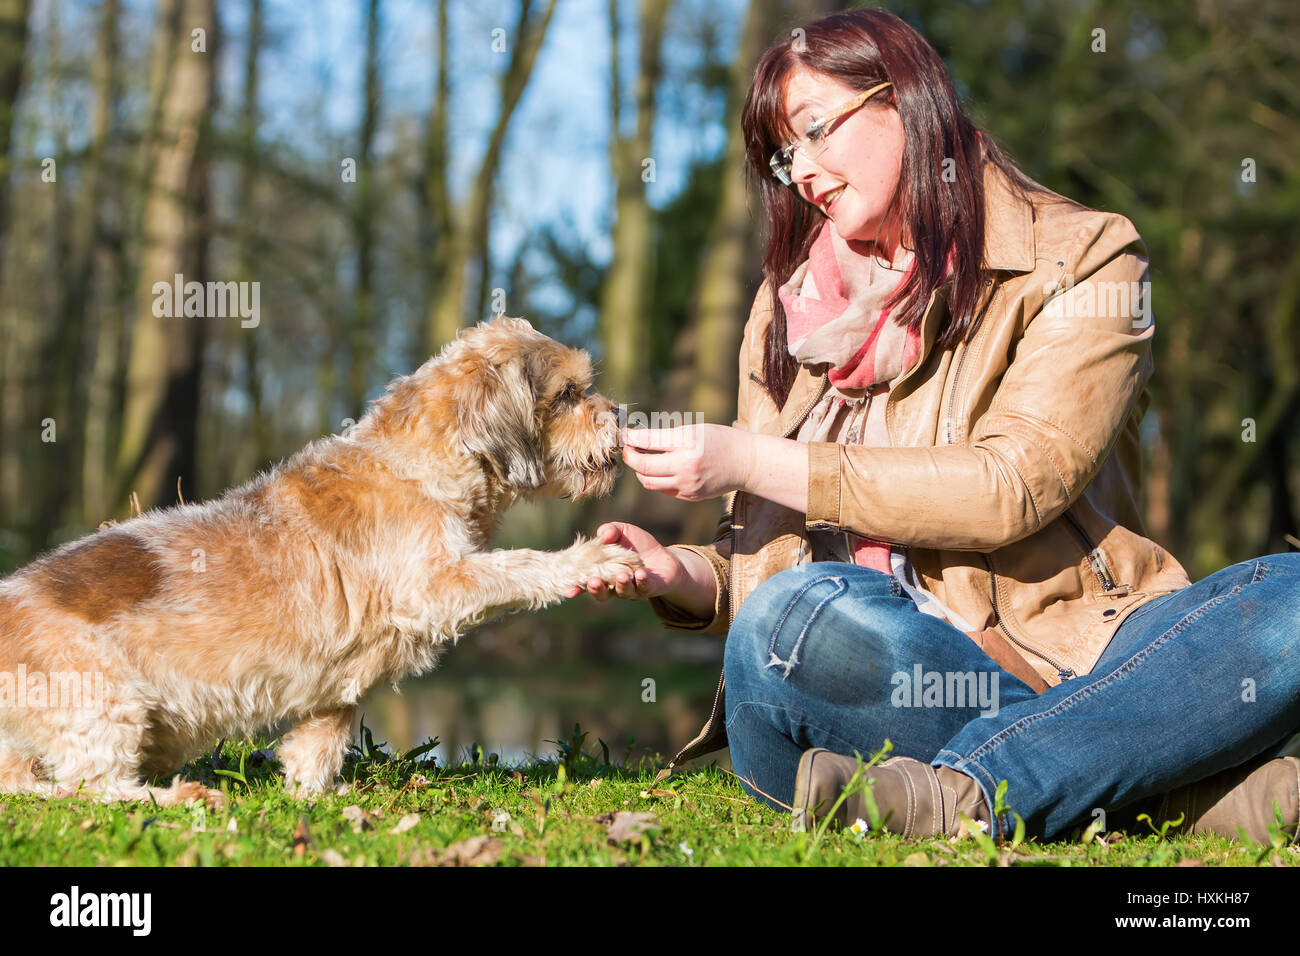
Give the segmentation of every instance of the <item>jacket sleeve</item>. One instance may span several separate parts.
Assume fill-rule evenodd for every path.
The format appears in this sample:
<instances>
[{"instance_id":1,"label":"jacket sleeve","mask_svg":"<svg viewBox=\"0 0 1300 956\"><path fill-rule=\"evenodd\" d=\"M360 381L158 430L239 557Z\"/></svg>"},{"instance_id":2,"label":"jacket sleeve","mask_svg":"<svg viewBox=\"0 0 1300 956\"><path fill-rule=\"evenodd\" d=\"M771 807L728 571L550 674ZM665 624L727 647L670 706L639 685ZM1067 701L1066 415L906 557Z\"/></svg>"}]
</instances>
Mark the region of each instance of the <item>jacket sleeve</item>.
<instances>
[{"instance_id":1,"label":"jacket sleeve","mask_svg":"<svg viewBox=\"0 0 1300 956\"><path fill-rule=\"evenodd\" d=\"M1153 368L1146 249L1129 220L1116 216L1084 241L1065 272L1073 284L1025 319L1025 329L987 411L974 423L968 444L927 447L871 447L813 443L809 447L808 527L842 528L883 541L936 549L992 551L1032 534L1064 512L1095 476L1140 400Z\"/></svg>"},{"instance_id":2,"label":"jacket sleeve","mask_svg":"<svg viewBox=\"0 0 1300 956\"><path fill-rule=\"evenodd\" d=\"M661 598L650 598L649 603L652 610L668 628L725 636L730 626L729 585L731 546L731 518L735 497L734 491L723 498L723 511L715 531L713 543L706 545L679 544L674 546L695 552L708 560L713 568L717 590L712 618L707 620L695 616ZM751 398L751 355L756 362L761 360L763 346L761 340L751 346L751 342L763 327L763 321L771 311L768 285L765 281L756 295L743 333L739 356L737 417L732 423L732 427L749 430L749 405Z\"/></svg>"}]
</instances>

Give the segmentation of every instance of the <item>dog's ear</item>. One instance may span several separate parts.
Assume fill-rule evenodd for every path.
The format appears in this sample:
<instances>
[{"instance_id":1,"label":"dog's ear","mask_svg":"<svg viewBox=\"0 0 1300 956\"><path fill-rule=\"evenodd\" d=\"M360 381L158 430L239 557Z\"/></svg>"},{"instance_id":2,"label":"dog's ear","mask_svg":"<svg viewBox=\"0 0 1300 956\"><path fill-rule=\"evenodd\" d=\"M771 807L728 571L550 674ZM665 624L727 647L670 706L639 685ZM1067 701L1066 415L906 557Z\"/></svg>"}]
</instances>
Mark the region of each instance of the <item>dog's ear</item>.
<instances>
[{"instance_id":1,"label":"dog's ear","mask_svg":"<svg viewBox=\"0 0 1300 956\"><path fill-rule=\"evenodd\" d=\"M501 365L479 362L457 384L457 423L462 450L468 454L482 457L500 480L515 488L538 489L546 482L541 426L535 413L536 396L535 387L527 370L525 357L517 357Z\"/></svg>"}]
</instances>

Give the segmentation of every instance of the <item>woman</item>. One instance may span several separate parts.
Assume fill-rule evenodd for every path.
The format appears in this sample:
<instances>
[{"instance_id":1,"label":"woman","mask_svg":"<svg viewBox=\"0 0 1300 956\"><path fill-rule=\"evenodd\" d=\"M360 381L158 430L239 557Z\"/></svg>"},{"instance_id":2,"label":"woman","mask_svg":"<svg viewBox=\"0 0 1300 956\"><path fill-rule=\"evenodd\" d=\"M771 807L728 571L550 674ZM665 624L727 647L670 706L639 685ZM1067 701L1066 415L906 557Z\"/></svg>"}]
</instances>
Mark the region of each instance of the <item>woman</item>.
<instances>
[{"instance_id":1,"label":"woman","mask_svg":"<svg viewBox=\"0 0 1300 956\"><path fill-rule=\"evenodd\" d=\"M1232 566L1193 585L1171 554L1144 536L1137 501L1139 433L1152 366L1145 246L1127 218L1084 208L1030 181L964 115L942 61L922 37L895 16L881 10L834 14L773 45L760 60L742 118L748 161L769 219L764 274L742 343L736 424L628 433L623 457L645 487L691 501L726 495L724 516L712 545L664 547L634 524L608 523L598 534L638 551L646 570L610 589L592 580L593 597L647 598L668 627L727 635L724 672L710 722L675 762L730 745L732 762L748 793L808 821L835 803L859 764L891 740L894 756L870 771L885 828L913 836L958 832L962 814L1001 837L1020 814L1031 832L1051 839L1077 823L1187 810L1186 829L1265 837L1275 801L1293 831L1300 814L1300 759L1273 757L1300 725L1300 654L1286 653L1299 624L1300 554L1276 555ZM853 787L835 815L840 822L869 817L866 800ZM1006 780L1005 808L994 812L997 787Z\"/></svg>"}]
</instances>

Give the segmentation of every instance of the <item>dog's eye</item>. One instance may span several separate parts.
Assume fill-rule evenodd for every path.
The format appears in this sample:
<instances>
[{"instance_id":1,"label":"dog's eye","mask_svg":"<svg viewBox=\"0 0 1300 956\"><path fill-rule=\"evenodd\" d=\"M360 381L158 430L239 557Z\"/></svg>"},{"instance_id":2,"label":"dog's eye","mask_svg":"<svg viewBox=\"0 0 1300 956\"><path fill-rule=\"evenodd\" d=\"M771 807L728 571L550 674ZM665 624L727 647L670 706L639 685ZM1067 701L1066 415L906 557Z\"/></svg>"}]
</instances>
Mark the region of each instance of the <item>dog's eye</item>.
<instances>
[{"instance_id":1,"label":"dog's eye","mask_svg":"<svg viewBox=\"0 0 1300 956\"><path fill-rule=\"evenodd\" d=\"M576 383L570 383L558 397L559 401L565 403L572 403L578 401L581 396L582 391Z\"/></svg>"}]
</instances>

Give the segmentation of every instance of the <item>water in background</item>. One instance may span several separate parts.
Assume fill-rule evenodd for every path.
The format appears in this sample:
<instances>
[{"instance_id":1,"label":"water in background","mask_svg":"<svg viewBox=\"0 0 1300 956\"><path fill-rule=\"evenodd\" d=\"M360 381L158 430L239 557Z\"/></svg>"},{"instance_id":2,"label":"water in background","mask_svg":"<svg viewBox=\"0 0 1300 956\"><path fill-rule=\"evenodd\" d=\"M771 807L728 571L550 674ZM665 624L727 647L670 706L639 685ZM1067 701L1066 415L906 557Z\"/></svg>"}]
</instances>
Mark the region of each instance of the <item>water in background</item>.
<instances>
[{"instance_id":1,"label":"water in background","mask_svg":"<svg viewBox=\"0 0 1300 956\"><path fill-rule=\"evenodd\" d=\"M507 763L556 754L555 740L570 740L576 723L588 734L583 749L599 754L604 739L612 761L636 761L659 754L665 762L698 733L710 711L722 663L723 643L719 637L670 631L660 625L643 602L610 601L602 606L583 597L545 612L522 613L483 625L465 635L457 646L448 650L435 672L403 682L398 689L376 687L363 699L358 713L376 739L401 752L436 736L441 745L432 752L441 764L462 758L475 743ZM729 767L725 751L705 758Z\"/></svg>"}]
</instances>

